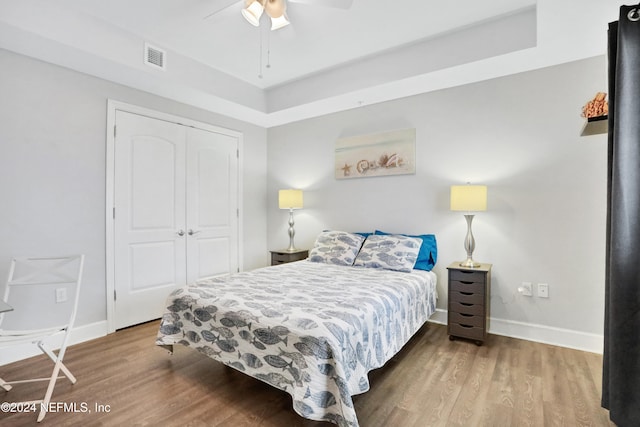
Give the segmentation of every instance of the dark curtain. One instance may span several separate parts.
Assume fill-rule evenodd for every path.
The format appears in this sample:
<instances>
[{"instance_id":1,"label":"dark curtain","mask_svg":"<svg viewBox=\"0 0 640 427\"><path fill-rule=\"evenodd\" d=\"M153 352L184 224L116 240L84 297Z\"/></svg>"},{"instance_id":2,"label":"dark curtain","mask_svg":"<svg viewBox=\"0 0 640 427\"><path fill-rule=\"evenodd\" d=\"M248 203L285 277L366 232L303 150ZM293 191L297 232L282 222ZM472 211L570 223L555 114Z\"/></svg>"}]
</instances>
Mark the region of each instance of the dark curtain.
<instances>
[{"instance_id":1,"label":"dark curtain","mask_svg":"<svg viewBox=\"0 0 640 427\"><path fill-rule=\"evenodd\" d=\"M610 419L620 427L640 425L640 11L638 6L621 6L619 21L609 25L609 111L607 223L606 278L602 406L610 410Z\"/></svg>"}]
</instances>

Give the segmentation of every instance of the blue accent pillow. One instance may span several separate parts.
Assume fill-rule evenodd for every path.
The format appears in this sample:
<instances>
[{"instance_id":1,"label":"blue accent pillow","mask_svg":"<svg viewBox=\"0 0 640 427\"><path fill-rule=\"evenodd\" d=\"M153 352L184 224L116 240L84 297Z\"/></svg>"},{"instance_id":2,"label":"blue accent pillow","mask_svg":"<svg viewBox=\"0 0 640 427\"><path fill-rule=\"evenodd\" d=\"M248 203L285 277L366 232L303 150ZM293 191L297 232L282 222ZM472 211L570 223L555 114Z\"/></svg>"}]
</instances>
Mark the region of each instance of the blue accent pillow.
<instances>
[{"instance_id":1,"label":"blue accent pillow","mask_svg":"<svg viewBox=\"0 0 640 427\"><path fill-rule=\"evenodd\" d=\"M365 239L369 236L375 233L371 232L354 232L354 234L360 235L364 237Z\"/></svg>"},{"instance_id":2,"label":"blue accent pillow","mask_svg":"<svg viewBox=\"0 0 640 427\"><path fill-rule=\"evenodd\" d=\"M417 235L402 234L405 236L418 238L422 239L422 243L414 269L429 271L434 267L437 261L437 244L435 235L431 234ZM389 233L378 230L374 230L376 235L381 235L396 234L394 233Z\"/></svg>"}]
</instances>

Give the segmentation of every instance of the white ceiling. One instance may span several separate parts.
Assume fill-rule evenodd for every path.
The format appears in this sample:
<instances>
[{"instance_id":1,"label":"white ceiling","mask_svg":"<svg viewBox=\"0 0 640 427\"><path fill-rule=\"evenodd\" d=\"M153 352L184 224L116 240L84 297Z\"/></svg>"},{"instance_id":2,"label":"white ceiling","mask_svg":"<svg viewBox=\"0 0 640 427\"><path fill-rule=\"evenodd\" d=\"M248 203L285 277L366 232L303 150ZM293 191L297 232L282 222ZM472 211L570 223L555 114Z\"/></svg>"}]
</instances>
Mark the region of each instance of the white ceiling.
<instances>
[{"instance_id":1,"label":"white ceiling","mask_svg":"<svg viewBox=\"0 0 640 427\"><path fill-rule=\"evenodd\" d=\"M593 25L601 26L601 33L606 34L606 22L616 17L618 2L591 0L496 0L447 2L439 0L355 0L349 9L328 7L325 0L289 1L287 13L292 25L273 32L269 31L268 17L264 15L258 28L252 26L239 14L245 0L0 0L0 47L15 51L265 126L270 126L368 103L550 65L604 53L606 38L594 34ZM167 51L167 71L163 73L142 66L142 47L144 40ZM523 13L534 18L530 21L518 21ZM491 29L499 24L500 35ZM514 28L504 29L511 21Z\"/></svg>"},{"instance_id":2,"label":"white ceiling","mask_svg":"<svg viewBox=\"0 0 640 427\"><path fill-rule=\"evenodd\" d=\"M251 26L240 14L245 0L57 0L59 4L94 17L127 31L261 88L277 85L329 68L443 33L535 5L535 0L460 0L453 2L438 0L404 0L391 2L383 0L355 0L349 9L326 7L326 0L312 0L307 4L297 3L293 0L288 4L287 13L292 24L279 30L271 31L268 17L263 13L260 27ZM261 37L263 49L263 78L259 78L260 49ZM270 68L266 68L268 47L270 52Z\"/></svg>"}]
</instances>

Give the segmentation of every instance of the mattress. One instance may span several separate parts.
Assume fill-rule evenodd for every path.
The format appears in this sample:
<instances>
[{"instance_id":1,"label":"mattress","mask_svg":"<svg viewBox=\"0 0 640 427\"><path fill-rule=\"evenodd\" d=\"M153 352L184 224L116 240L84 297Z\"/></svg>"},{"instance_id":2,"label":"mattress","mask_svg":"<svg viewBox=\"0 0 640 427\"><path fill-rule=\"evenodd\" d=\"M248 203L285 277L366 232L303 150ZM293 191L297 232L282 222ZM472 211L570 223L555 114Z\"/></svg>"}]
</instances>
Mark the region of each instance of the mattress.
<instances>
[{"instance_id":1,"label":"mattress","mask_svg":"<svg viewBox=\"0 0 640 427\"><path fill-rule=\"evenodd\" d=\"M304 260L211 279L178 289L168 297L155 344L163 346L178 344L190 347L231 367L289 393L293 399L293 408L299 415L312 420L329 421L342 426L358 426L352 397L369 389L368 372L382 366L401 349L436 310L436 275L432 272L414 270L410 273L371 268L332 265Z\"/></svg>"}]
</instances>

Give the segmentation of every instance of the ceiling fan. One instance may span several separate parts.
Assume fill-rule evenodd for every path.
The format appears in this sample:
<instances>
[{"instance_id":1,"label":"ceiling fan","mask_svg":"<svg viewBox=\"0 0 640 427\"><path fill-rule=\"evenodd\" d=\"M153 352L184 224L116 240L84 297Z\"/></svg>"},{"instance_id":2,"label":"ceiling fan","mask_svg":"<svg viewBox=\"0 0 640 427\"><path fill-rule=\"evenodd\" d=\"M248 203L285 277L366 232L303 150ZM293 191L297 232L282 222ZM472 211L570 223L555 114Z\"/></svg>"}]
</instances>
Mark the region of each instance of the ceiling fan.
<instances>
[{"instance_id":1,"label":"ceiling fan","mask_svg":"<svg viewBox=\"0 0 640 427\"><path fill-rule=\"evenodd\" d=\"M259 26L261 17L263 12L271 18L271 30L273 31L284 27L290 24L286 14L287 0L244 0L244 7L241 12L245 19L254 26ZM334 8L347 9L351 7L353 0L288 0L289 2ZM228 1L226 5L204 17L204 19L211 17L236 4L238 0Z\"/></svg>"}]
</instances>

